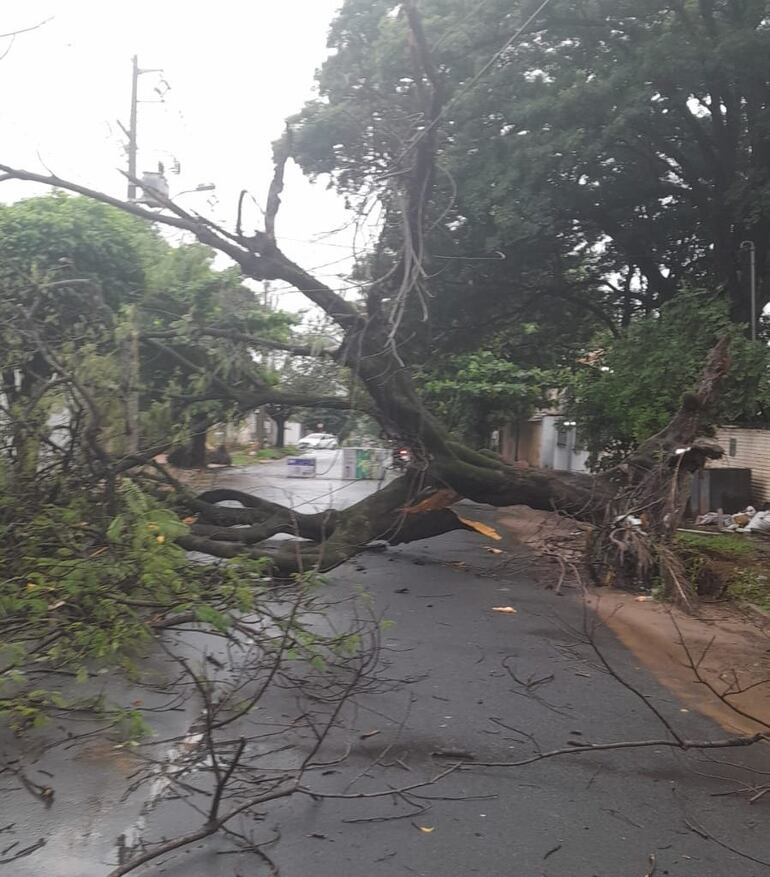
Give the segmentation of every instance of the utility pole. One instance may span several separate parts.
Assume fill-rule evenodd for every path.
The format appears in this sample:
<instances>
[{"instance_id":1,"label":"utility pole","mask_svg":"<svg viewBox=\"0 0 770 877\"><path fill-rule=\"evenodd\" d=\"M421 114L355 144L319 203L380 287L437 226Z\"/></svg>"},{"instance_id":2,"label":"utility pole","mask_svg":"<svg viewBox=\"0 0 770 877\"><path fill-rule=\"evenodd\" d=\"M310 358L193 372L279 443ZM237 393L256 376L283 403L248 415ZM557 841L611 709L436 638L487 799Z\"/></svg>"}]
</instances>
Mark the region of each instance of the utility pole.
<instances>
[{"instance_id":1,"label":"utility pole","mask_svg":"<svg viewBox=\"0 0 770 877\"><path fill-rule=\"evenodd\" d=\"M750 291L751 317L751 337L752 341L757 341L756 288L756 246L754 241L745 240L740 243L740 250L748 250L749 254L749 269Z\"/></svg>"},{"instance_id":2,"label":"utility pole","mask_svg":"<svg viewBox=\"0 0 770 877\"><path fill-rule=\"evenodd\" d=\"M137 177L137 162L138 144L137 135L138 113L138 84L139 78L143 73L162 72L162 68L154 68L140 69L138 62L138 55L133 55L132 61L131 102L130 108L129 125L128 130L120 121L118 123L128 139L127 148L129 181L127 187L127 199L130 203L136 200L137 188L134 181Z\"/></svg>"},{"instance_id":3,"label":"utility pole","mask_svg":"<svg viewBox=\"0 0 770 877\"><path fill-rule=\"evenodd\" d=\"M136 163L137 157L137 119L138 97L138 81L140 72L138 64L138 56L134 55L132 59L132 74L131 101L127 148L128 158L128 171L129 179L127 191L127 198L130 203L136 200L136 186L135 182L137 171Z\"/></svg>"},{"instance_id":4,"label":"utility pole","mask_svg":"<svg viewBox=\"0 0 770 877\"><path fill-rule=\"evenodd\" d=\"M267 416L264 405L258 408L256 412L256 422L255 427L258 441L262 447L264 440L267 421ZM271 306L270 295L271 286L269 281L264 281L263 288L263 306L266 311L272 310ZM266 353L264 356L264 364L267 369L270 369L272 364L270 354Z\"/></svg>"}]
</instances>

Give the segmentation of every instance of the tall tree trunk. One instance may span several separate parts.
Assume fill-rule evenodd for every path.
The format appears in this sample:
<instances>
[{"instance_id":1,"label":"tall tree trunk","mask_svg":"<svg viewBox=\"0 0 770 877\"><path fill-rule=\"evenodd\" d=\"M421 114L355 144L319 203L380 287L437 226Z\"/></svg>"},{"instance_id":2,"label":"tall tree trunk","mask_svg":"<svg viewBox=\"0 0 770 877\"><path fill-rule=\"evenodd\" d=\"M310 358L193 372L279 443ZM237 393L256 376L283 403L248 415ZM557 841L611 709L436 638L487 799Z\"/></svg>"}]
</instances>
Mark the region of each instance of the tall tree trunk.
<instances>
[{"instance_id":1,"label":"tall tree trunk","mask_svg":"<svg viewBox=\"0 0 770 877\"><path fill-rule=\"evenodd\" d=\"M206 447L207 432L209 424L208 418L203 414L197 413L191 416L188 442L184 445L173 448L169 453L168 458L170 464L182 468L205 468L207 460Z\"/></svg>"},{"instance_id":2,"label":"tall tree trunk","mask_svg":"<svg viewBox=\"0 0 770 877\"><path fill-rule=\"evenodd\" d=\"M208 424L208 420L205 416L197 415L192 419L191 426L190 451L190 464L191 468L205 468L206 464L206 441Z\"/></svg>"},{"instance_id":3,"label":"tall tree trunk","mask_svg":"<svg viewBox=\"0 0 770 877\"><path fill-rule=\"evenodd\" d=\"M275 447L281 449L285 447L285 432L287 417L281 414L277 414L272 417L276 425L276 438Z\"/></svg>"}]
</instances>

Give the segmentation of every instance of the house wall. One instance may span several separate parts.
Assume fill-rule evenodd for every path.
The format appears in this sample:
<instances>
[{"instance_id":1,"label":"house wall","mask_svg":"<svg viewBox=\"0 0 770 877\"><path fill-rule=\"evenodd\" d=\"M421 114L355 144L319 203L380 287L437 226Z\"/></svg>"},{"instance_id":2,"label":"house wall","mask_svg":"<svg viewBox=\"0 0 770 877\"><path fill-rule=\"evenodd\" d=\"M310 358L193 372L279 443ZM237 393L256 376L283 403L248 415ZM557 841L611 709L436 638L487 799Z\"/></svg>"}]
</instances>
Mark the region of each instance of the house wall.
<instances>
[{"instance_id":1,"label":"house wall","mask_svg":"<svg viewBox=\"0 0 770 877\"><path fill-rule=\"evenodd\" d=\"M516 454L515 459L528 462L531 466L539 467L541 464L540 460L541 454L542 425L540 421L531 420L520 425L518 441L518 451Z\"/></svg>"},{"instance_id":2,"label":"house wall","mask_svg":"<svg viewBox=\"0 0 770 877\"><path fill-rule=\"evenodd\" d=\"M558 425L564 420L562 415L545 414L518 425L518 443L515 423L508 424L503 430L501 444L501 453L506 462L525 461L534 467L538 467L582 472L587 470L586 462L589 456L587 451L576 448L576 431L574 427L566 430L566 444L560 447Z\"/></svg>"},{"instance_id":3,"label":"house wall","mask_svg":"<svg viewBox=\"0 0 770 877\"><path fill-rule=\"evenodd\" d=\"M729 426L717 428L715 439L725 449L725 455L721 460L709 461L707 465L714 468L750 468L752 472L751 483L753 504L757 506L770 502L770 429L753 429Z\"/></svg>"},{"instance_id":4,"label":"house wall","mask_svg":"<svg viewBox=\"0 0 770 877\"><path fill-rule=\"evenodd\" d=\"M240 423L226 426L226 440L237 444L246 445L255 441L257 432L257 417L255 412L250 412ZM289 445L296 444L302 436L302 425L298 422L290 420L285 423L285 444ZM274 421L270 417L265 417L264 428L266 439L271 443L275 442L277 434L277 429Z\"/></svg>"},{"instance_id":5,"label":"house wall","mask_svg":"<svg viewBox=\"0 0 770 877\"><path fill-rule=\"evenodd\" d=\"M542 467L551 469L564 467L556 465L557 457L557 433L556 424L560 418L546 414L541 421L541 445L540 464Z\"/></svg>"},{"instance_id":6,"label":"house wall","mask_svg":"<svg viewBox=\"0 0 770 877\"><path fill-rule=\"evenodd\" d=\"M500 453L504 460L509 463L523 461L534 467L541 466L540 456L541 424L538 418L519 423L511 422L503 427L500 438Z\"/></svg>"},{"instance_id":7,"label":"house wall","mask_svg":"<svg viewBox=\"0 0 770 877\"><path fill-rule=\"evenodd\" d=\"M302 436L302 424L289 420L285 423L284 440L285 445L292 445L297 443ZM270 444L275 444L277 437L277 426L274 420L268 416L265 420L264 426L266 439Z\"/></svg>"},{"instance_id":8,"label":"house wall","mask_svg":"<svg viewBox=\"0 0 770 877\"><path fill-rule=\"evenodd\" d=\"M515 461L516 440L516 431L517 427L516 423L509 422L504 425L500 431L500 443L499 452L505 462L512 463Z\"/></svg>"},{"instance_id":9,"label":"house wall","mask_svg":"<svg viewBox=\"0 0 770 877\"><path fill-rule=\"evenodd\" d=\"M577 431L574 426L563 430L563 443L560 445L560 435L559 424L565 419L560 415L544 415L542 423L541 466L563 471L584 472L588 471L587 466L588 452L576 447Z\"/></svg>"},{"instance_id":10,"label":"house wall","mask_svg":"<svg viewBox=\"0 0 770 877\"><path fill-rule=\"evenodd\" d=\"M298 422L289 420L285 426L285 445L296 445L302 436L302 425Z\"/></svg>"}]
</instances>

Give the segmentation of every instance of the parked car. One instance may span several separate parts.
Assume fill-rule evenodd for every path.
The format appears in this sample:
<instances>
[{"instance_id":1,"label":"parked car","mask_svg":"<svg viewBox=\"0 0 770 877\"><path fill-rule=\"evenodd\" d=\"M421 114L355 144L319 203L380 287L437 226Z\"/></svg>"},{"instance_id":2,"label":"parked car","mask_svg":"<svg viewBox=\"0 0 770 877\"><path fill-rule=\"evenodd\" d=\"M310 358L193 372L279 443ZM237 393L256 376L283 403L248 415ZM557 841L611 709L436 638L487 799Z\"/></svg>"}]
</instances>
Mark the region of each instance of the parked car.
<instances>
[{"instance_id":1,"label":"parked car","mask_svg":"<svg viewBox=\"0 0 770 877\"><path fill-rule=\"evenodd\" d=\"M340 446L337 437L331 434L321 433L313 433L305 436L297 443L297 447L304 450L329 449L336 449Z\"/></svg>"}]
</instances>

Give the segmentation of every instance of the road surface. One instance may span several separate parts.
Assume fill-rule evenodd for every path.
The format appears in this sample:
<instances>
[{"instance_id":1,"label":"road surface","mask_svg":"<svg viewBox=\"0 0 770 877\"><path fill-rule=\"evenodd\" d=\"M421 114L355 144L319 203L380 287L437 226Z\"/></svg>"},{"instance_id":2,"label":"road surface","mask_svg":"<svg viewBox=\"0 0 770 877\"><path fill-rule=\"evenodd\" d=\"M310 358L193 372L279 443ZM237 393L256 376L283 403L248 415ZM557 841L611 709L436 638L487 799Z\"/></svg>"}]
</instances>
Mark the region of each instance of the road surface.
<instances>
[{"instance_id":1,"label":"road surface","mask_svg":"<svg viewBox=\"0 0 770 877\"><path fill-rule=\"evenodd\" d=\"M524 551L506 537L497 545L503 554L488 553L484 538L463 532L381 553L364 554L333 573L324 591L331 600L344 600L363 589L371 595L374 614L394 622L383 635L384 673L392 683L362 698L344 716L323 757L336 765L313 774L314 790L355 795L405 786L432 777L461 758L504 762L573 743L653 739L665 736L658 720L639 698L605 671L582 635L586 619L580 600L570 593L560 599L529 579ZM640 877L652 873L677 877L765 877L770 866L770 794L751 805L742 789L763 781L754 770L770 771L768 745L745 750L682 753L661 747L566 756L521 767L460 769L406 801L398 796L313 800L303 795L265 806L255 830L256 842L277 841L265 849L284 877L387 877L391 875L545 877ZM27 778L55 788L54 801L48 807L10 774L2 775L0 849L17 842L16 851L45 837L47 844L1 872L19 876L104 877L117 860L117 843L167 838L196 827L201 819L183 802L143 787L123 798L135 765L128 755L105 744L38 751L52 731L22 745L4 737L1 750ZM307 510L351 504L377 485L338 481L338 455L320 451L318 480L286 480L281 462L221 473L217 481ZM271 873L266 863L253 854L238 853L231 840L219 836L161 859L141 873L183 877L230 877ZM725 731L683 707L647 674L607 631L599 631L598 642L612 668L646 696L687 738L725 737ZM186 733L200 706L188 701L182 709L156 715L158 738ZM173 757L174 745L157 745L158 757ZM280 694L268 712L277 714L286 706ZM516 609L515 614L492 611L502 605ZM469 516L484 516L484 510L468 508ZM196 648L190 638L178 648Z\"/></svg>"}]
</instances>

